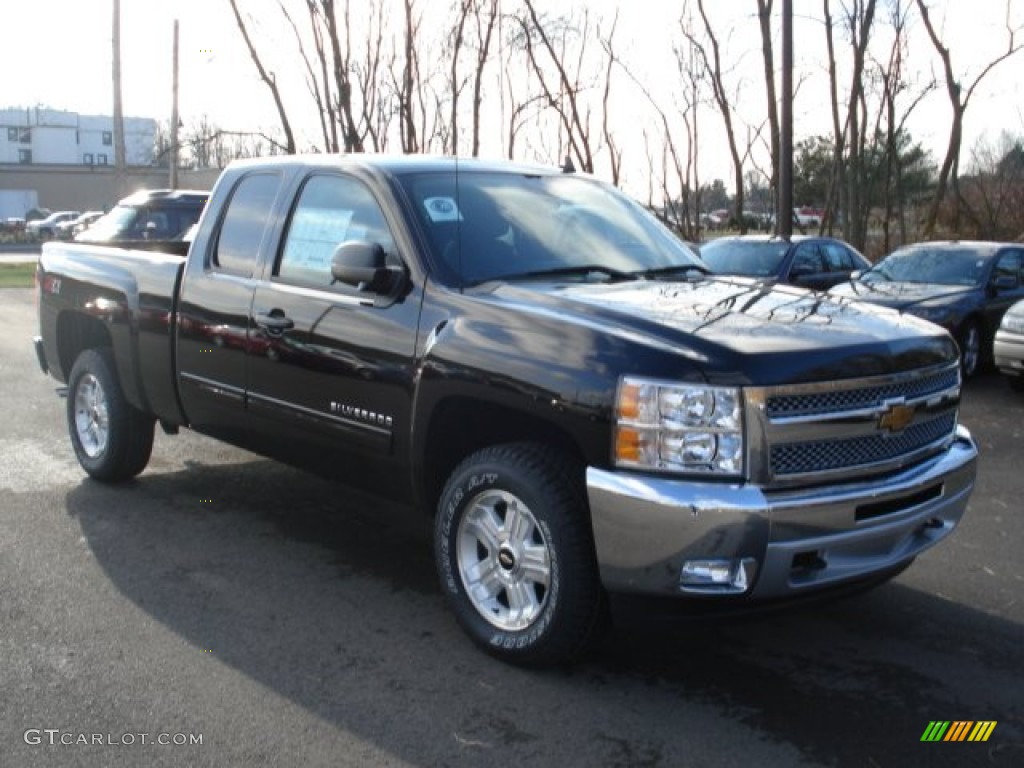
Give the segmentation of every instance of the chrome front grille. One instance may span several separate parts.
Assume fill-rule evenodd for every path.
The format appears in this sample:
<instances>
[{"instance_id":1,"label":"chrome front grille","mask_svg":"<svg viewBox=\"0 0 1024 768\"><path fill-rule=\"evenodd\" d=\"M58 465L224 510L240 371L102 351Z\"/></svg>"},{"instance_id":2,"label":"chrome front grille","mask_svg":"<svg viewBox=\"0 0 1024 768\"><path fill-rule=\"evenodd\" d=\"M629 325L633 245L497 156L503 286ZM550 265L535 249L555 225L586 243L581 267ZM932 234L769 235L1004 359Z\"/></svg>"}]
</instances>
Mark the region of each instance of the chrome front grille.
<instances>
[{"instance_id":1,"label":"chrome front grille","mask_svg":"<svg viewBox=\"0 0 1024 768\"><path fill-rule=\"evenodd\" d=\"M768 415L772 419L828 413L878 406L889 400L900 397L910 400L940 393L959 386L959 371L955 368L934 371L919 378L856 389L841 389L828 391L769 396L766 406Z\"/></svg>"},{"instance_id":2,"label":"chrome front grille","mask_svg":"<svg viewBox=\"0 0 1024 768\"><path fill-rule=\"evenodd\" d=\"M941 451L955 438L960 392L960 373L956 363L945 366L879 377L747 390L747 415L750 432L752 480L772 488L851 480L899 469Z\"/></svg>"},{"instance_id":3,"label":"chrome front grille","mask_svg":"<svg viewBox=\"0 0 1024 768\"><path fill-rule=\"evenodd\" d=\"M822 440L773 446L771 450L770 464L773 474L778 477L869 466L914 454L922 449L949 437L956 425L956 413L945 413L931 420L913 426L896 436L877 435L835 440Z\"/></svg>"}]
</instances>

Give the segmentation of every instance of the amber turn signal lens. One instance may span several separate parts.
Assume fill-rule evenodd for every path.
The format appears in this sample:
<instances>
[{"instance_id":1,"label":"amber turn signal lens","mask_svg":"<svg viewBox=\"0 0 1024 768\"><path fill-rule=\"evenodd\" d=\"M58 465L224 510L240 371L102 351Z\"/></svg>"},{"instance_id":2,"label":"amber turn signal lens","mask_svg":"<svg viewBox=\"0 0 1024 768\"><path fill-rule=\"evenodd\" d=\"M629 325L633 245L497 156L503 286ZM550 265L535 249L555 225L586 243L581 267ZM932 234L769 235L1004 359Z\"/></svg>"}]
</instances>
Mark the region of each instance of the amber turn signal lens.
<instances>
[{"instance_id":1,"label":"amber turn signal lens","mask_svg":"<svg viewBox=\"0 0 1024 768\"><path fill-rule=\"evenodd\" d=\"M617 429L615 445L616 460L634 463L639 462L640 458L640 435L637 430L625 428Z\"/></svg>"}]
</instances>

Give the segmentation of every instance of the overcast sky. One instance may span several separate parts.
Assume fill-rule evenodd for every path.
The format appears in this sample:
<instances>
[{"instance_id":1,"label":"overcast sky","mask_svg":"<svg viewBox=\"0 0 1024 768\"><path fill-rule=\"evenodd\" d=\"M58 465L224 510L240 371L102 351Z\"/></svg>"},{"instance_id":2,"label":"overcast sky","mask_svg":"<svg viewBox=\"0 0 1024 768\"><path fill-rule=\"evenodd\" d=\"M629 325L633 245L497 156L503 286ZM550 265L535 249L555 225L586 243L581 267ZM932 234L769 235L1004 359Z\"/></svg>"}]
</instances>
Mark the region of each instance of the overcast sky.
<instances>
[{"instance_id":1,"label":"overcast sky","mask_svg":"<svg viewBox=\"0 0 1024 768\"><path fill-rule=\"evenodd\" d=\"M121 0L125 115L166 119L170 115L172 18L178 17L181 27L181 115L186 123L205 114L222 127L242 130L276 126L276 116L269 94L258 78L234 24L227 0ZM0 107L40 105L86 113L111 114L111 4L110 0L7 0L0 25ZM600 14L622 4L616 52L650 83L663 85L674 69L671 48L680 3L669 0L589 0L587 6ZM1005 41L1004 0L931 0L958 69L971 79ZM803 81L794 110L797 136L829 131L820 0L795 0L797 65ZM749 123L763 119L763 86L759 78L760 54L754 0L714 0L706 4L721 33L727 62L750 73L741 77L741 118ZM1024 136L1024 54L990 74L968 112L965 149L984 133L994 139L1003 131ZM922 108L912 126L915 136L940 157L947 139L950 114L944 91L938 90ZM921 28L910 49L913 67L924 75L939 64ZM704 177L727 176L729 169L724 143L706 149ZM635 122L637 112L627 101L641 98L623 81L614 92L616 111ZM282 48L293 46L290 29L271 21L270 33L280 28ZM1024 25L1024 0L1011 0L1015 25ZM269 0L240 0L242 8L252 11L272 6ZM703 125L709 141L714 141L719 126L710 115ZM571 0L539 0L541 8L573 7ZM293 96L307 115L311 110L304 92ZM626 164L643 162L639 152L631 159L627 145ZM422 2L425 14L444 0ZM267 10L259 18L272 19Z\"/></svg>"}]
</instances>

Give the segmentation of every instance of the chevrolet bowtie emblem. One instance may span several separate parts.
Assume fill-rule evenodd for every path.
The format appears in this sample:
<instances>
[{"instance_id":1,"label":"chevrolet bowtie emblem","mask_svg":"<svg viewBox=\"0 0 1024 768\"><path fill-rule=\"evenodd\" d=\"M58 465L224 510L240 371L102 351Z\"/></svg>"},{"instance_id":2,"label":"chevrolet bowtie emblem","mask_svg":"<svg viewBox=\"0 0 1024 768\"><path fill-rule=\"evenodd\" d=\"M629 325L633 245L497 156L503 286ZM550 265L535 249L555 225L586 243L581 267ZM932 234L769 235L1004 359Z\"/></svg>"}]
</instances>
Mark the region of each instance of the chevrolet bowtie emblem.
<instances>
[{"instance_id":1,"label":"chevrolet bowtie emblem","mask_svg":"<svg viewBox=\"0 0 1024 768\"><path fill-rule=\"evenodd\" d=\"M886 430L892 433L898 433L903 431L906 427L910 425L914 418L915 411L914 407L901 404L892 404L888 408L880 417L878 423L879 430Z\"/></svg>"}]
</instances>

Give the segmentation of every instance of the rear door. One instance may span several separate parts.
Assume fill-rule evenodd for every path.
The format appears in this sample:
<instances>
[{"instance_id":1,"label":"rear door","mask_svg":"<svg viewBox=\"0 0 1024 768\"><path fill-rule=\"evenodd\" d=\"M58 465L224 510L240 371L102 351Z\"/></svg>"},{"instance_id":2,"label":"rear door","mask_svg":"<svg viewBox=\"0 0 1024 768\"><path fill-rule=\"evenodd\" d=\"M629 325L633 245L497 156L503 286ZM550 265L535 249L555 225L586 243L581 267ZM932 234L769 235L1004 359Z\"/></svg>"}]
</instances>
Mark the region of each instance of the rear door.
<instances>
[{"instance_id":1,"label":"rear door","mask_svg":"<svg viewBox=\"0 0 1024 768\"><path fill-rule=\"evenodd\" d=\"M215 238L195 243L200 252L192 254L182 286L177 332L177 360L182 402L191 427L241 444L245 435L245 413L244 402L247 379L247 354L249 330L249 317L261 249L273 222L274 203L281 186L281 174L274 172L253 172L241 177L230 192L230 199L222 211Z\"/></svg>"},{"instance_id":2,"label":"rear door","mask_svg":"<svg viewBox=\"0 0 1024 768\"><path fill-rule=\"evenodd\" d=\"M264 435L260 451L358 485L394 492L399 498L406 493L408 444L414 374L414 354L421 289L410 283L403 294L388 302L331 279L331 258L339 243L354 240L381 244L393 264L399 262L395 219L389 221L377 197L364 181L341 172L313 172L302 183L270 272L256 289L250 319L248 402L255 428Z\"/></svg>"}]
</instances>

